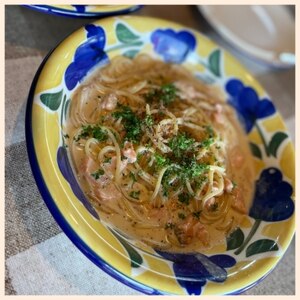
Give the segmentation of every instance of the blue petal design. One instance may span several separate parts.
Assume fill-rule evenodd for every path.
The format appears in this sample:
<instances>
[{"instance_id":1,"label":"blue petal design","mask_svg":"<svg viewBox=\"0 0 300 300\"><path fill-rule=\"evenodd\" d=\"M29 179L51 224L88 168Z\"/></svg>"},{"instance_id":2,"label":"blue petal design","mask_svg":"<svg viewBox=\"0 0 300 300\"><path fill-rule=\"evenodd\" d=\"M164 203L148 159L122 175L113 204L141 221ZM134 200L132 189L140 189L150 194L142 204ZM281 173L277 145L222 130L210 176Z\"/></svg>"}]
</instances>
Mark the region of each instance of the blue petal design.
<instances>
[{"instance_id":1,"label":"blue petal design","mask_svg":"<svg viewBox=\"0 0 300 300\"><path fill-rule=\"evenodd\" d=\"M266 117L275 113L275 108L272 102L271 103L268 99L264 99L260 101L260 104L257 109L257 118L262 118Z\"/></svg>"},{"instance_id":2,"label":"blue petal design","mask_svg":"<svg viewBox=\"0 0 300 300\"><path fill-rule=\"evenodd\" d=\"M293 190L292 186L289 183L282 180L282 175L281 171L276 168L268 168L261 173L260 178L256 183L256 190L254 200L249 214L251 217L269 222L281 221L289 218L294 212L294 203L291 197Z\"/></svg>"},{"instance_id":3,"label":"blue petal design","mask_svg":"<svg viewBox=\"0 0 300 300\"><path fill-rule=\"evenodd\" d=\"M232 105L237 111L242 122L248 134L251 131L257 119L268 117L276 112L275 108L273 104L269 99L265 98L260 100L256 92L252 87L246 86L238 79L231 79L226 83L225 88L228 94L228 103Z\"/></svg>"},{"instance_id":4,"label":"blue petal design","mask_svg":"<svg viewBox=\"0 0 300 300\"><path fill-rule=\"evenodd\" d=\"M86 198L79 185L74 174L69 161L66 149L63 147L59 147L58 151L57 152L57 160L58 166L62 174L67 181L68 181L73 192L80 201L85 207L95 218L99 219L99 216L90 203Z\"/></svg>"},{"instance_id":5,"label":"blue petal design","mask_svg":"<svg viewBox=\"0 0 300 300\"><path fill-rule=\"evenodd\" d=\"M86 5L72 5L76 10L77 12L84 13L85 11Z\"/></svg>"},{"instance_id":6,"label":"blue petal design","mask_svg":"<svg viewBox=\"0 0 300 300\"><path fill-rule=\"evenodd\" d=\"M179 63L183 62L188 54L195 49L196 45L196 40L194 36L190 32L184 31L179 31L177 34L173 29L168 29L164 30L158 29L152 33L151 37L151 41L154 45L154 49L158 54L162 55L166 62Z\"/></svg>"},{"instance_id":7,"label":"blue petal design","mask_svg":"<svg viewBox=\"0 0 300 300\"><path fill-rule=\"evenodd\" d=\"M71 90L81 81L94 66L107 64L109 60L107 54L103 51L105 44L106 40L104 31L101 27L90 24L85 26L87 33L87 40L77 48L74 56L74 60L67 68L65 74L65 82L68 89Z\"/></svg>"},{"instance_id":8,"label":"blue petal design","mask_svg":"<svg viewBox=\"0 0 300 300\"><path fill-rule=\"evenodd\" d=\"M237 263L234 258L228 255L214 255L210 257L199 253L179 254L181 253L171 253L159 251L155 251L160 255L166 259L173 262L173 270L177 280L180 285L187 290L187 293L190 294L200 295L203 287L207 282L207 280L215 282L224 282L227 277L227 272L225 269L233 266Z\"/></svg>"}]
</instances>

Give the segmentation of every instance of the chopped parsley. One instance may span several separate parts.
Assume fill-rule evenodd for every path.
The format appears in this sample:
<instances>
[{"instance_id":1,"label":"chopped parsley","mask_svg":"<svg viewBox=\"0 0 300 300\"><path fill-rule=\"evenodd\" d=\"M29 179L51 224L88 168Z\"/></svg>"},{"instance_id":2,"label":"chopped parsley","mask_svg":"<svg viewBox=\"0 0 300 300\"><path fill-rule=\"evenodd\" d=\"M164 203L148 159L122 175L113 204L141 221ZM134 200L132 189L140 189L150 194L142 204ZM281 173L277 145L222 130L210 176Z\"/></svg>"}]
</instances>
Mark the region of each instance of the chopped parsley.
<instances>
[{"instance_id":1,"label":"chopped parsley","mask_svg":"<svg viewBox=\"0 0 300 300\"><path fill-rule=\"evenodd\" d=\"M187 193L181 193L180 195L179 193L178 200L178 201L184 204L189 205L190 201L190 197L191 198L189 194Z\"/></svg>"},{"instance_id":2,"label":"chopped parsley","mask_svg":"<svg viewBox=\"0 0 300 300\"><path fill-rule=\"evenodd\" d=\"M198 219L199 219L202 211L200 210L201 211L193 212L193 216Z\"/></svg>"},{"instance_id":3,"label":"chopped parsley","mask_svg":"<svg viewBox=\"0 0 300 300\"><path fill-rule=\"evenodd\" d=\"M135 113L134 113L130 107L122 105L119 105L120 110L117 111L112 114L113 117L117 119L122 118L122 122L125 130L126 131L125 140L130 141L134 143L138 143L140 139L142 132L142 127L141 129L142 121Z\"/></svg>"},{"instance_id":4,"label":"chopped parsley","mask_svg":"<svg viewBox=\"0 0 300 300\"><path fill-rule=\"evenodd\" d=\"M130 171L129 176L133 182L133 183L137 181L136 177L134 173Z\"/></svg>"},{"instance_id":5,"label":"chopped parsley","mask_svg":"<svg viewBox=\"0 0 300 300\"><path fill-rule=\"evenodd\" d=\"M237 187L237 183L234 181L232 181L233 187L233 189Z\"/></svg>"},{"instance_id":6,"label":"chopped parsley","mask_svg":"<svg viewBox=\"0 0 300 300\"><path fill-rule=\"evenodd\" d=\"M160 168L162 168L171 164L171 160L166 157L160 155L156 153L154 155L157 167Z\"/></svg>"},{"instance_id":7,"label":"chopped parsley","mask_svg":"<svg viewBox=\"0 0 300 300\"><path fill-rule=\"evenodd\" d=\"M181 171L180 173L182 180L189 180L200 177L200 175L203 175L209 168L209 166L207 164L203 163L198 163L195 158L191 159L190 159L183 162L181 166Z\"/></svg>"},{"instance_id":8,"label":"chopped parsley","mask_svg":"<svg viewBox=\"0 0 300 300\"><path fill-rule=\"evenodd\" d=\"M95 178L97 181L100 177L101 176L105 174L103 173L105 173L103 169L100 169L95 172L90 175Z\"/></svg>"},{"instance_id":9,"label":"chopped parsley","mask_svg":"<svg viewBox=\"0 0 300 300\"><path fill-rule=\"evenodd\" d=\"M214 143L215 139L213 138L209 138L204 140L201 142L201 147L206 148L208 148Z\"/></svg>"},{"instance_id":10,"label":"chopped parsley","mask_svg":"<svg viewBox=\"0 0 300 300\"><path fill-rule=\"evenodd\" d=\"M69 135L67 134L62 135L65 136L63 137L67 139L68 137L69 139Z\"/></svg>"},{"instance_id":11,"label":"chopped parsley","mask_svg":"<svg viewBox=\"0 0 300 300\"><path fill-rule=\"evenodd\" d=\"M130 195L130 197L134 198L132 199L137 199L138 200L140 195L140 191L131 191L129 195Z\"/></svg>"},{"instance_id":12,"label":"chopped parsley","mask_svg":"<svg viewBox=\"0 0 300 300\"><path fill-rule=\"evenodd\" d=\"M104 159L104 163L111 163L111 159L113 158L110 157L105 157Z\"/></svg>"},{"instance_id":13,"label":"chopped parsley","mask_svg":"<svg viewBox=\"0 0 300 300\"><path fill-rule=\"evenodd\" d=\"M74 136L74 140L77 142L82 138L87 138L92 137L98 140L99 141L106 141L108 137L108 136L105 130L104 130L98 125L83 125L82 128L81 133L75 138Z\"/></svg>"},{"instance_id":14,"label":"chopped parsley","mask_svg":"<svg viewBox=\"0 0 300 300\"><path fill-rule=\"evenodd\" d=\"M193 150L193 146L195 142L196 141L192 138L190 138L186 135L188 134L182 133L184 134L179 134L171 139L168 145L172 150L176 158L180 158L188 151Z\"/></svg>"},{"instance_id":15,"label":"chopped parsley","mask_svg":"<svg viewBox=\"0 0 300 300\"><path fill-rule=\"evenodd\" d=\"M206 125L208 126L205 126L206 131L209 137L209 138L213 138L215 136L214 131L211 125Z\"/></svg>"},{"instance_id":16,"label":"chopped parsley","mask_svg":"<svg viewBox=\"0 0 300 300\"><path fill-rule=\"evenodd\" d=\"M176 99L177 93L177 89L173 83L163 84L159 89L156 89L152 91L145 95L145 97L146 101L151 103L154 102L160 102L165 105L169 105L171 103Z\"/></svg>"},{"instance_id":17,"label":"chopped parsley","mask_svg":"<svg viewBox=\"0 0 300 300\"><path fill-rule=\"evenodd\" d=\"M144 124L148 127L150 128L154 125L154 121L152 116L151 115L147 115L144 120Z\"/></svg>"},{"instance_id":18,"label":"chopped parsley","mask_svg":"<svg viewBox=\"0 0 300 300\"><path fill-rule=\"evenodd\" d=\"M186 218L185 214L181 213L178 213L178 217L181 219L185 219Z\"/></svg>"}]
</instances>

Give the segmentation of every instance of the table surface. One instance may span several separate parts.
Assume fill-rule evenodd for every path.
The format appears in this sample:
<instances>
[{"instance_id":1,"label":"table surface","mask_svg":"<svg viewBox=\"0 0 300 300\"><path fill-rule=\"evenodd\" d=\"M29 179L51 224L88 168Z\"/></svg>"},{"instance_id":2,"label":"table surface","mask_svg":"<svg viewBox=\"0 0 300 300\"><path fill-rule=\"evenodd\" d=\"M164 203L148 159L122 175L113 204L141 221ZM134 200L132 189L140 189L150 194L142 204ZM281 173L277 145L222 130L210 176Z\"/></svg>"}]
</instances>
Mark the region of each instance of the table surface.
<instances>
[{"instance_id":1,"label":"table surface","mask_svg":"<svg viewBox=\"0 0 300 300\"><path fill-rule=\"evenodd\" d=\"M93 20L68 18L44 14L24 7L6 5L5 10L5 161L5 238L6 242L5 255L5 294L10 295L139 295L140 293L118 282L90 262L70 241L57 225L41 198L32 175L27 156L24 127L27 95L35 72L46 54L65 37L83 25ZM203 18L196 6L155 6L149 5L132 14L159 17L178 22L202 32L230 52L241 61L265 88L285 120L293 142L295 135L295 70L271 70L245 57L234 49L222 39ZM294 240L274 271L264 280L243 294L252 295L295 295L295 244Z\"/></svg>"}]
</instances>

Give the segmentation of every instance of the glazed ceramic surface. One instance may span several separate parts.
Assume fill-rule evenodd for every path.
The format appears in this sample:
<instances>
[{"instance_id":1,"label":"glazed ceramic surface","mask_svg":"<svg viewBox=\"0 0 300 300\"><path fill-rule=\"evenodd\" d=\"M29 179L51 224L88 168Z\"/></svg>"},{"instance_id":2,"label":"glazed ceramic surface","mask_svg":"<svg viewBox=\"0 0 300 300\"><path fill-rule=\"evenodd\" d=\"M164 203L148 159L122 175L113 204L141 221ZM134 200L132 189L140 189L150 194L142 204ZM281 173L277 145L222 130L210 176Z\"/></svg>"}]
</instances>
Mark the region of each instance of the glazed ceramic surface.
<instances>
[{"instance_id":1,"label":"glazed ceramic surface","mask_svg":"<svg viewBox=\"0 0 300 300\"><path fill-rule=\"evenodd\" d=\"M32 9L43 12L51 14L59 15L63 16L79 18L94 18L107 16L112 15L128 13L135 11L141 8L141 5L24 5Z\"/></svg>"},{"instance_id":2,"label":"glazed ceramic surface","mask_svg":"<svg viewBox=\"0 0 300 300\"><path fill-rule=\"evenodd\" d=\"M103 19L80 29L64 40L45 60L36 74L28 100L26 122L26 134L29 157L35 178L40 191L48 207L60 226L77 247L98 266L120 281L146 294L191 294L202 295L239 293L252 286L266 276L276 265L286 250L294 234L294 149L283 121L266 92L258 82L233 57L200 33L175 23L159 19L141 17L124 16ZM147 53L157 59L184 65L197 77L209 84L219 85L224 91L227 102L235 108L248 136L255 163L256 177L256 189L249 216L245 216L244 222L220 245L202 253L177 254L157 251L120 235L116 229L107 227L101 220L82 192L73 173L62 130L67 117L72 94L78 85L96 68L108 64L112 57L120 54L131 57L143 52Z\"/></svg>"},{"instance_id":3,"label":"glazed ceramic surface","mask_svg":"<svg viewBox=\"0 0 300 300\"><path fill-rule=\"evenodd\" d=\"M283 68L294 67L295 63L295 20L284 5L205 5L198 5L198 8L206 19L221 36L237 49L251 58L256 60L269 66Z\"/></svg>"}]
</instances>

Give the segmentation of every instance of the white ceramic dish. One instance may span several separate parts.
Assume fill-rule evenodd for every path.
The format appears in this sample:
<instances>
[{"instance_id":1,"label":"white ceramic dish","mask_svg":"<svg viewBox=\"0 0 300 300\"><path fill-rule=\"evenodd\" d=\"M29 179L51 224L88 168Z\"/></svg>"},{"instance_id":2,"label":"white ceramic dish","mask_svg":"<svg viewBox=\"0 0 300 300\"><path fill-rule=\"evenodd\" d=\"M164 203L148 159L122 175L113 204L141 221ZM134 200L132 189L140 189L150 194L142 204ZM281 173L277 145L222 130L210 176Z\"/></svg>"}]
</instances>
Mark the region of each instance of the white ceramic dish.
<instances>
[{"instance_id":1,"label":"white ceramic dish","mask_svg":"<svg viewBox=\"0 0 300 300\"><path fill-rule=\"evenodd\" d=\"M197 5L198 9L214 29L228 42L248 56L273 67L292 67L295 63L295 23L294 19L285 6L275 5L218 5Z\"/></svg>"}]
</instances>

